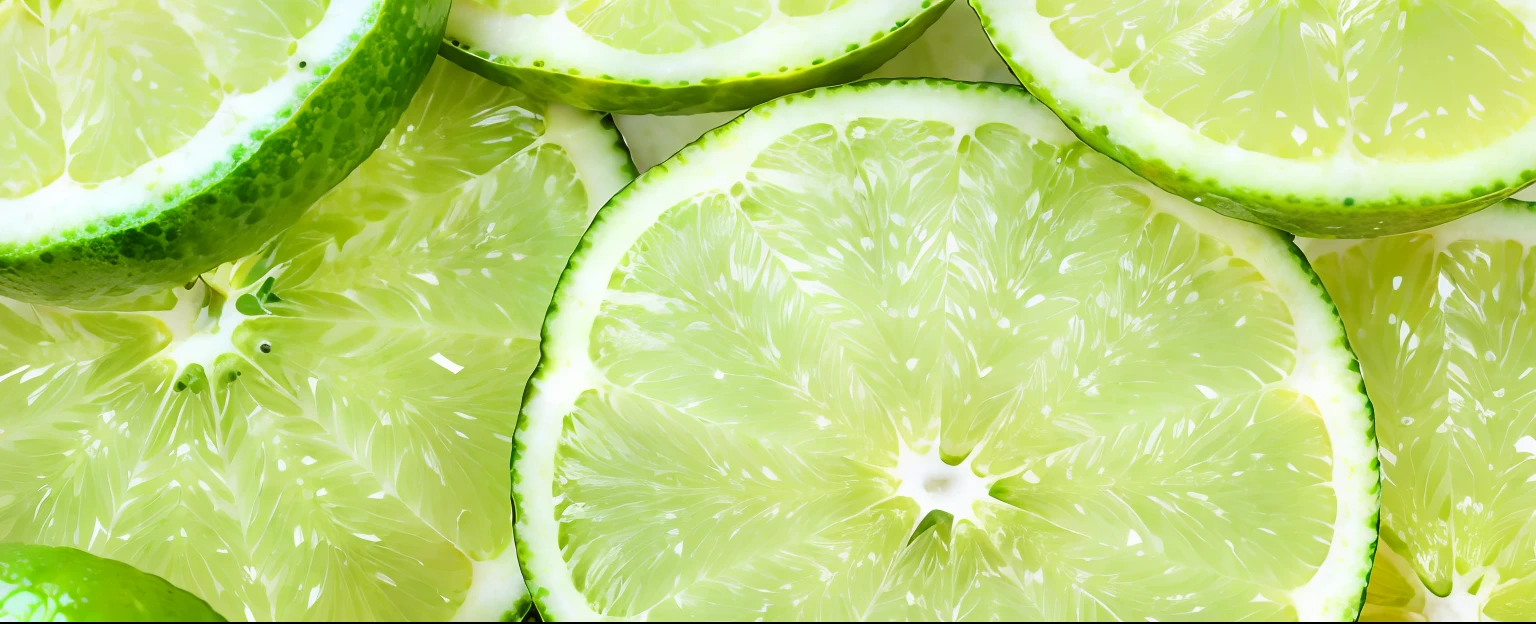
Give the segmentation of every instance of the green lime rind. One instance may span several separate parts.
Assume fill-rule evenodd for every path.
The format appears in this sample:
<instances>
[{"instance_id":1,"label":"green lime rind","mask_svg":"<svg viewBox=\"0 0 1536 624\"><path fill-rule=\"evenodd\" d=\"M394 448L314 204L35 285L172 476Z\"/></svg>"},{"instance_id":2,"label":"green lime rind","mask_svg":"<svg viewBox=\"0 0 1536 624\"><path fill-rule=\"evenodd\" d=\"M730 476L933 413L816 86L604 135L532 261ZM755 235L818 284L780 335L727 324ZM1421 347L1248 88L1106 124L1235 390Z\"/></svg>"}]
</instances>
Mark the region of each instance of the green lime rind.
<instances>
[{"instance_id":1,"label":"green lime rind","mask_svg":"<svg viewBox=\"0 0 1536 624\"><path fill-rule=\"evenodd\" d=\"M689 162L710 161L712 150L729 150L742 126L763 122L785 108L818 98L831 99L889 85L912 85L999 93L1034 106L1043 105L1023 89L1004 85L963 83L932 78L868 81L791 95L756 108L710 132L621 191L598 213L558 283L541 336L541 359L525 391L513 446L513 491L517 552L537 610L551 621L592 617L590 607L569 591L560 546L555 546L546 481L552 477L553 448L559 444L563 426L549 422L572 400L564 384L584 371L581 317L593 315L592 301L580 293L607 279L603 268L585 269L594 258L612 254L602 249L606 230L645 228L646 218L628 215L649 187L686 185L677 178L697 179L699 171L690 171ZM1335 463L1349 466L1334 473L1336 485L1350 491L1341 497L1334 545L1322 570L1297 594L1316 608L1303 617L1353 622L1361 612L1377 546L1380 517L1381 475L1373 407L1369 400L1356 355L1349 344L1335 304L1290 234L1262 227L1249 240L1269 240L1265 273L1284 283L1290 299L1307 302L1293 313L1308 316L1307 331L1328 338L1315 343L1326 355L1328 369L1353 376L1353 382L1331 400L1337 409L1328 428L1343 435L1335 438ZM1212 224L1225 232L1232 227Z\"/></svg>"},{"instance_id":2,"label":"green lime rind","mask_svg":"<svg viewBox=\"0 0 1536 624\"><path fill-rule=\"evenodd\" d=\"M256 132L219 162L209 163L207 173L163 193L157 201L130 212L101 218L82 226L16 245L0 245L0 294L24 301L88 308L108 306L112 300L155 294L170 285L184 283L218 265L252 253L297 220L305 210L371 154L396 123L430 68L447 18L450 0L378 0L365 30L350 35L355 43L332 60L315 60L315 79L297 89L310 92L298 108Z\"/></svg>"},{"instance_id":3,"label":"green lime rind","mask_svg":"<svg viewBox=\"0 0 1536 624\"><path fill-rule=\"evenodd\" d=\"M681 115L742 110L791 93L853 81L873 71L919 38L944 12L954 0L938 0L927 4L918 15L877 30L861 41L849 42L846 53L839 57L802 66L771 68L745 76L666 84L641 77L624 78L583 74L580 68L555 68L538 59L515 59L497 55L456 38L451 30L441 46L442 55L481 75L541 99L561 102L575 107L619 114Z\"/></svg>"},{"instance_id":4,"label":"green lime rind","mask_svg":"<svg viewBox=\"0 0 1536 624\"><path fill-rule=\"evenodd\" d=\"M125 563L99 557L73 548L0 543L0 621L157 621L222 622L227 621L204 601L157 576L143 572Z\"/></svg>"},{"instance_id":5,"label":"green lime rind","mask_svg":"<svg viewBox=\"0 0 1536 624\"><path fill-rule=\"evenodd\" d=\"M1365 238L1416 231L1446 223L1497 203L1536 181L1536 168L1527 168L1512 176L1492 178L1477 186L1440 193L1414 196L1398 194L1383 198L1340 197L1296 191L1283 194L1221 180L1133 151L1116 139L1111 128L1084 123L1085 111L1060 100L1016 60L1008 45L999 41L997 28L985 9L986 0L969 0L995 47L1025 87L1043 103L1053 110L1080 139L1163 189L1227 216L1284 230L1301 237L1334 239Z\"/></svg>"}]
</instances>

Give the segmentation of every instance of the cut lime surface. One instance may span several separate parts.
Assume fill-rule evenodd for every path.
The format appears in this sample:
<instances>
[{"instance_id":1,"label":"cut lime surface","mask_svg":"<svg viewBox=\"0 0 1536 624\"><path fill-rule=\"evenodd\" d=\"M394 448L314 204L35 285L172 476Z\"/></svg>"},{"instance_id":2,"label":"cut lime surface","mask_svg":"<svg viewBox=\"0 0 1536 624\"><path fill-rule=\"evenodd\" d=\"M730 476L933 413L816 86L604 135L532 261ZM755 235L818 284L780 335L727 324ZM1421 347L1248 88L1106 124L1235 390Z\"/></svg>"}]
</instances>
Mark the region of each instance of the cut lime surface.
<instances>
[{"instance_id":1,"label":"cut lime surface","mask_svg":"<svg viewBox=\"0 0 1536 624\"><path fill-rule=\"evenodd\" d=\"M1378 478L1370 412L1337 314L1299 252L1274 230L1220 217L1156 188L1082 143L1019 87L913 80L863 83L791 96L750 111L644 175L602 209L560 282L517 433L514 466L517 543L535 600L545 617L751 620L930 619L1352 619L1358 611L1375 541Z\"/></svg>"},{"instance_id":2,"label":"cut lime surface","mask_svg":"<svg viewBox=\"0 0 1536 624\"><path fill-rule=\"evenodd\" d=\"M156 576L142 572L124 563L98 557L76 549L7 543L0 545L0 621L47 621L51 622L124 621L221 622L225 620L202 600Z\"/></svg>"},{"instance_id":3,"label":"cut lime surface","mask_svg":"<svg viewBox=\"0 0 1536 624\"><path fill-rule=\"evenodd\" d=\"M160 291L255 250L288 225L367 156L394 125L430 66L447 16L449 0L0 0L0 45L11 51L0 65L0 203L0 294L35 302L82 307Z\"/></svg>"},{"instance_id":4,"label":"cut lime surface","mask_svg":"<svg viewBox=\"0 0 1536 624\"><path fill-rule=\"evenodd\" d=\"M594 211L634 174L615 130L599 115L536 101L441 60L382 148L263 252L204 275L184 288L138 302L133 311L79 312L0 300L0 466L0 539L74 547L121 560L178 584L233 618L271 620L424 620L501 618L527 598L511 544L510 439L524 382L536 360L540 325L556 279Z\"/></svg>"},{"instance_id":5,"label":"cut lime surface","mask_svg":"<svg viewBox=\"0 0 1536 624\"><path fill-rule=\"evenodd\" d=\"M534 95L588 109L631 114L684 114L740 110L786 94L856 79L879 66L917 38L954 0L463 0L454 5L443 53L469 68Z\"/></svg>"},{"instance_id":6,"label":"cut lime surface","mask_svg":"<svg viewBox=\"0 0 1536 624\"><path fill-rule=\"evenodd\" d=\"M1536 178L1536 40L1531 31L1536 12L1525 0L1389 2L1122 3L1109 0L974 0L998 49L1018 71L1026 86L1052 108L1086 141L1160 185L1225 214L1320 238L1367 237L1417 230L1454 219L1499 200Z\"/></svg>"},{"instance_id":7,"label":"cut lime surface","mask_svg":"<svg viewBox=\"0 0 1536 624\"><path fill-rule=\"evenodd\" d=\"M1515 621L1536 619L1536 536L1529 530L1536 499L1536 413L1530 402L1536 395L1536 331L1529 310L1536 302L1536 206L1511 200L1460 220L1427 231L1366 241L1308 241L1303 244L1338 305L1377 410L1383 474L1382 544L1363 619L1382 620Z\"/></svg>"},{"instance_id":8,"label":"cut lime surface","mask_svg":"<svg viewBox=\"0 0 1536 624\"><path fill-rule=\"evenodd\" d=\"M974 11L962 1L949 6L938 20L913 43L868 76L883 78L920 77L1017 84L1010 70L989 43ZM663 161L707 132L738 116L741 111L690 115L616 115L615 121L625 138L638 168L642 172Z\"/></svg>"}]
</instances>

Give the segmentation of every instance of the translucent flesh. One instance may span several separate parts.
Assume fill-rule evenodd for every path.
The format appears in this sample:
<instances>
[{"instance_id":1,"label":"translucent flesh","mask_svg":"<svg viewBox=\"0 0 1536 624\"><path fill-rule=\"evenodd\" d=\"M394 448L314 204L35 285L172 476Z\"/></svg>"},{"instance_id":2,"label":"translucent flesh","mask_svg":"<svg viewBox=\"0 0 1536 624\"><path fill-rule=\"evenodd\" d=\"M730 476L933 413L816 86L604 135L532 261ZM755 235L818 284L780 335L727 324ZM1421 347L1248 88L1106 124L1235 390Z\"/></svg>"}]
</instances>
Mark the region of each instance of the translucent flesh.
<instances>
[{"instance_id":1,"label":"translucent flesh","mask_svg":"<svg viewBox=\"0 0 1536 624\"><path fill-rule=\"evenodd\" d=\"M440 61L385 146L263 254L213 273L178 297L195 300L166 312L79 313L0 300L0 462L0 540L74 546L130 563L194 592L231 619L447 619L465 599L476 562L499 558L511 547L510 440L524 381L535 363L538 332L553 284L590 217L587 195L562 147L544 140L543 105Z\"/></svg>"},{"instance_id":2,"label":"translucent flesh","mask_svg":"<svg viewBox=\"0 0 1536 624\"><path fill-rule=\"evenodd\" d=\"M1536 302L1536 256L1523 244L1500 237L1458 239L1450 234L1417 233L1373 240L1318 257L1313 264L1334 296L1357 353L1376 412L1383 470L1382 540L1401 561L1389 574L1373 576L1367 602L1381 614L1423 613L1441 597L1472 595L1484 615L1501 621L1536 617L1536 536L1529 530L1530 511L1536 508L1536 412L1530 404L1536 393L1535 323L1526 310ZM1522 207L1497 207L1470 219L1491 220L1510 232L1527 225L1533 217Z\"/></svg>"},{"instance_id":3,"label":"translucent flesh","mask_svg":"<svg viewBox=\"0 0 1536 624\"><path fill-rule=\"evenodd\" d=\"M733 0L727 3L716 0L564 0L464 0L496 9L510 15L548 15L563 10L567 19L594 38L615 48L647 54L667 54L714 46L734 40L774 19L776 14L782 19L818 15L847 4L848 0Z\"/></svg>"},{"instance_id":4,"label":"translucent flesh","mask_svg":"<svg viewBox=\"0 0 1536 624\"><path fill-rule=\"evenodd\" d=\"M289 70L296 41L321 21L329 0L0 0L0 47L18 52L0 63L0 145L14 148L0 166L0 199L24 196L66 176L86 185L120 177L188 142L213 116L225 96L256 91Z\"/></svg>"},{"instance_id":5,"label":"translucent flesh","mask_svg":"<svg viewBox=\"0 0 1536 624\"><path fill-rule=\"evenodd\" d=\"M1119 2L1107 0L1039 0L1037 9L1068 49L1111 73L1124 74L1151 104L1209 138L1285 158L1329 158L1345 150L1386 161L1413 161L1447 156L1484 147L1506 137L1536 116L1536 40L1523 23L1497 0L1402 2L1317 0L1275 1Z\"/></svg>"},{"instance_id":6,"label":"translucent flesh","mask_svg":"<svg viewBox=\"0 0 1536 624\"><path fill-rule=\"evenodd\" d=\"M590 336L590 357L604 380L579 398L558 442L553 483L561 546L576 586L600 614L658 619L941 619L1274 618L1295 617L1289 593L1310 579L1325 557L1335 515L1330 443L1312 399L1283 388L1296 360L1297 337L1289 310L1266 280L1227 246L1161 209L1145 183L1085 146L1058 147L995 123L964 133L940 122L861 118L841 126L811 125L790 133L759 155L745 179L675 205L641 236L614 273ZM910 497L898 496L900 456L935 446L948 464L967 462L991 492L972 506L976 521L933 518Z\"/></svg>"}]
</instances>

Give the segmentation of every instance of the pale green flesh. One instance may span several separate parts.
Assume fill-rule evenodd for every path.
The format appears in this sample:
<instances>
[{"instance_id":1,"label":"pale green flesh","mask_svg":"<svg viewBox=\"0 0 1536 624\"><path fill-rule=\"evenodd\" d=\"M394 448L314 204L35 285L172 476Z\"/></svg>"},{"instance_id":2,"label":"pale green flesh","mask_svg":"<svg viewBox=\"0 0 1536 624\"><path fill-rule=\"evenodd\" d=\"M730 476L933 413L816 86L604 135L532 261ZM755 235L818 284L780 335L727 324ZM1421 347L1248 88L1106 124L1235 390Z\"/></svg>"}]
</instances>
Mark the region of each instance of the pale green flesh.
<instances>
[{"instance_id":1,"label":"pale green flesh","mask_svg":"<svg viewBox=\"0 0 1536 624\"><path fill-rule=\"evenodd\" d=\"M324 17L330 0L121 0L106 1L0 0L0 47L17 52L0 64L0 145L16 146L0 164L0 199L24 197L63 178L86 186L127 175L141 166L184 145L213 118L224 98L257 91L293 68L290 59L298 41Z\"/></svg>"},{"instance_id":2,"label":"pale green flesh","mask_svg":"<svg viewBox=\"0 0 1536 624\"><path fill-rule=\"evenodd\" d=\"M793 129L760 154L740 181L709 180L713 188L667 209L624 256L609 280L586 352L599 379L577 399L562 419L550 485L561 556L579 597L597 614L658 620L1296 618L1293 593L1313 579L1329 550L1340 495L1329 483L1336 452L1308 386L1293 379L1300 337L1288 302L1242 254L1166 209L1172 199L1075 140L1055 146L1001 122L961 131L944 122L869 118ZM970 467L958 480L980 483L980 496L942 511L965 519L920 525L930 509L902 492L911 456L935 449L946 462ZM707 146L654 179L691 175L712 158ZM519 547L541 550L556 535L522 531ZM545 353L563 353L560 334ZM564 381L542 378L547 393ZM630 210L622 196L608 210Z\"/></svg>"},{"instance_id":3,"label":"pale green flesh","mask_svg":"<svg viewBox=\"0 0 1536 624\"><path fill-rule=\"evenodd\" d=\"M186 588L232 619L293 620L447 619L462 607L491 600L508 610L523 592L512 553L508 466L518 401L537 357L538 329L556 279L595 209L591 195L612 193L615 182L582 180L568 148L576 130L608 139L589 169L623 176L616 135L601 128L599 115L571 112L562 135L551 138L546 106L441 60L383 148L260 255L225 267L161 301L141 302L159 312L80 313L0 301L0 538L75 547L132 564ZM471 592L483 569L512 577L488 597Z\"/></svg>"},{"instance_id":4,"label":"pale green flesh","mask_svg":"<svg viewBox=\"0 0 1536 624\"><path fill-rule=\"evenodd\" d=\"M1283 158L1324 160L1344 151L1387 161L1411 162L1481 149L1513 134L1536 116L1536 40L1512 10L1525 2L1485 0L1402 3L1317 1L1249 3L1211 2L1115 2L1111 0L1038 0L1035 10L1050 21L1050 31L1074 54L1111 73L1125 76L1151 105L1212 140Z\"/></svg>"},{"instance_id":5,"label":"pale green flesh","mask_svg":"<svg viewBox=\"0 0 1536 624\"><path fill-rule=\"evenodd\" d=\"M1393 620L1416 616L1523 620L1536 617L1536 538L1528 528L1531 510L1536 508L1536 427L1529 401L1536 390L1536 353L1528 349L1536 332L1528 310L1536 301L1531 282L1536 266L1529 239L1519 239L1536 221L1529 204L1507 202L1453 224L1425 232L1355 243L1341 249L1325 245L1310 248L1315 266L1336 299L1377 410L1383 473L1382 538L1393 554L1379 562L1369 592L1367 618Z\"/></svg>"}]
</instances>

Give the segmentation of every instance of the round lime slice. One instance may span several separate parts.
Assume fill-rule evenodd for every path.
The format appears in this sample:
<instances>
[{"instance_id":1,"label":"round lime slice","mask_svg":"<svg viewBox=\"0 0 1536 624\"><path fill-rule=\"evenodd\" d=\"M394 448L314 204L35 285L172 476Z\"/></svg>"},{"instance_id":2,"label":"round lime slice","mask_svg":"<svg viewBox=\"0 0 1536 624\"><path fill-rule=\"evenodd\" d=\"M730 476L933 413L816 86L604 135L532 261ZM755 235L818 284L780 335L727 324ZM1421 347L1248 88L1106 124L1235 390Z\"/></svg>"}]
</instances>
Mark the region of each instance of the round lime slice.
<instances>
[{"instance_id":1,"label":"round lime slice","mask_svg":"<svg viewBox=\"0 0 1536 624\"><path fill-rule=\"evenodd\" d=\"M1536 45L1531 5L1519 0L1429 1L1417 2L1120 3L1109 0L974 0L995 44L1034 94L1054 109L1081 138L1164 188L1228 215L1320 238L1360 238L1412 231L1446 222L1491 204L1536 179Z\"/></svg>"},{"instance_id":2,"label":"round lime slice","mask_svg":"<svg viewBox=\"0 0 1536 624\"><path fill-rule=\"evenodd\" d=\"M468 68L533 95L587 109L632 114L685 114L740 110L786 94L855 79L871 71L910 44L951 4L952 0L576 0L461 0L454 5L442 53Z\"/></svg>"},{"instance_id":3,"label":"round lime slice","mask_svg":"<svg viewBox=\"0 0 1536 624\"><path fill-rule=\"evenodd\" d=\"M1378 474L1370 409L1334 307L1290 239L1273 230L1221 217L1160 190L1080 142L1045 108L1015 86L910 80L862 83L791 96L754 109L644 175L603 208L560 281L518 429L513 484L518 549L540 612L553 619L851 620L1350 619L1357 615L1376 538Z\"/></svg>"},{"instance_id":4,"label":"round lime slice","mask_svg":"<svg viewBox=\"0 0 1536 624\"><path fill-rule=\"evenodd\" d=\"M250 620L398 620L493 619L519 614L527 599L512 543L509 465L517 406L538 354L539 330L555 282L595 210L634 174L616 132L603 116L537 101L440 60L382 148L263 252L228 265L129 310L82 312L0 300L0 502L0 540L75 547L132 564L189 590L231 618Z\"/></svg>"},{"instance_id":5,"label":"round lime slice","mask_svg":"<svg viewBox=\"0 0 1536 624\"><path fill-rule=\"evenodd\" d=\"M1018 84L1009 69L989 43L974 11L962 1L951 5L938 20L913 43L868 77L923 77ZM707 132L738 116L741 111L676 116L648 115L616 115L615 121L624 136L637 166L642 172L663 161Z\"/></svg>"},{"instance_id":6,"label":"round lime slice","mask_svg":"<svg viewBox=\"0 0 1536 624\"><path fill-rule=\"evenodd\" d=\"M448 0L108 0L104 1L0 0L0 43L10 52L0 65L0 198L0 294L29 301L85 307L160 291L255 250L298 219L299 215L368 156L398 119L431 64L447 16Z\"/></svg>"},{"instance_id":7,"label":"round lime slice","mask_svg":"<svg viewBox=\"0 0 1536 624\"><path fill-rule=\"evenodd\" d=\"M200 599L154 575L144 573L124 563L102 558L72 548L0 543L0 620L29 622L136 621L220 622L227 621Z\"/></svg>"},{"instance_id":8,"label":"round lime slice","mask_svg":"<svg viewBox=\"0 0 1536 624\"><path fill-rule=\"evenodd\" d=\"M1536 539L1529 527L1536 500L1536 424L1529 401L1536 391L1536 353L1529 349L1536 337L1529 310L1536 302L1536 233L1536 206L1511 200L1458 221L1426 231L1364 241L1308 241L1303 244L1338 304L1377 410L1383 474L1381 544L1362 620L1518 621L1536 618Z\"/></svg>"}]
</instances>

